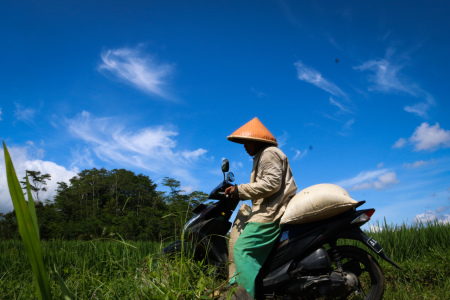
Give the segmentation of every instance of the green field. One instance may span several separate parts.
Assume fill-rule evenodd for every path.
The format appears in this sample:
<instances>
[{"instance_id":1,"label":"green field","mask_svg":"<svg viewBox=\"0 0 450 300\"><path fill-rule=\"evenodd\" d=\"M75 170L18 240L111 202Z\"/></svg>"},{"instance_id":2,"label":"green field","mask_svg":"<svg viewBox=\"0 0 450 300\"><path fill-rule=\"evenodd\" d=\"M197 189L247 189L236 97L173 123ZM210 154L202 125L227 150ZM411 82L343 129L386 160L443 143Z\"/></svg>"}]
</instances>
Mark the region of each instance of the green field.
<instances>
[{"instance_id":1,"label":"green field","mask_svg":"<svg viewBox=\"0 0 450 300\"><path fill-rule=\"evenodd\" d=\"M224 280L216 279L211 268L183 257L172 260L168 260L158 255L163 245L158 243L146 242L126 242L110 240L78 241L55 241L41 241L44 257L44 263L50 275L52 292L54 299L62 299L61 290L56 280L54 266L65 282L70 291L79 299L195 299L200 298L209 299L213 290L225 284ZM411 227L383 225L380 232L370 233L384 248L386 253L403 268L404 272L398 270L374 255L382 267L387 280L385 299L450 299L450 225L436 223ZM0 299L37 299L33 281L33 276L22 241L0 241Z\"/></svg>"}]
</instances>

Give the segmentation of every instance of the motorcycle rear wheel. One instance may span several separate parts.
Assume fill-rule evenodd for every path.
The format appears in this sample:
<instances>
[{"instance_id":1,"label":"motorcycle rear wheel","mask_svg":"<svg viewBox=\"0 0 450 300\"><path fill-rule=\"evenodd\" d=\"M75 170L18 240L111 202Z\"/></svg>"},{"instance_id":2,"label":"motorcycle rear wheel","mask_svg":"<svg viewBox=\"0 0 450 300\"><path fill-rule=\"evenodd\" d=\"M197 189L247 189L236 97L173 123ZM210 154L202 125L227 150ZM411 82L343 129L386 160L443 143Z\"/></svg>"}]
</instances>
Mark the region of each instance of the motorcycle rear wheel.
<instances>
[{"instance_id":1,"label":"motorcycle rear wheel","mask_svg":"<svg viewBox=\"0 0 450 300\"><path fill-rule=\"evenodd\" d=\"M352 246L340 246L336 248L341 257L343 272L350 272L356 275L359 280L356 291L351 292L345 297L339 299L349 299L378 300L382 299L385 288L385 280L381 268L375 259L367 252L359 248Z\"/></svg>"}]
</instances>

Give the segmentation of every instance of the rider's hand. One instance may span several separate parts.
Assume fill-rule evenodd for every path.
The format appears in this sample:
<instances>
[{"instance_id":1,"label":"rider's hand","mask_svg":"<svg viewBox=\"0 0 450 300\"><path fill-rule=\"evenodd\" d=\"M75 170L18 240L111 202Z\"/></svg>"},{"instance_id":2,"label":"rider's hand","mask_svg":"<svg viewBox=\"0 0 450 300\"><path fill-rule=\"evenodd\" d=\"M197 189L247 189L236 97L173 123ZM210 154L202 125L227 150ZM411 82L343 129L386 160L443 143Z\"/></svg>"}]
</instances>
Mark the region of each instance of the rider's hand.
<instances>
[{"instance_id":1,"label":"rider's hand","mask_svg":"<svg viewBox=\"0 0 450 300\"><path fill-rule=\"evenodd\" d=\"M235 196L235 191L236 187L235 186L231 186L227 188L226 188L224 192L226 196L229 195L230 195L231 199L235 199L236 195Z\"/></svg>"}]
</instances>

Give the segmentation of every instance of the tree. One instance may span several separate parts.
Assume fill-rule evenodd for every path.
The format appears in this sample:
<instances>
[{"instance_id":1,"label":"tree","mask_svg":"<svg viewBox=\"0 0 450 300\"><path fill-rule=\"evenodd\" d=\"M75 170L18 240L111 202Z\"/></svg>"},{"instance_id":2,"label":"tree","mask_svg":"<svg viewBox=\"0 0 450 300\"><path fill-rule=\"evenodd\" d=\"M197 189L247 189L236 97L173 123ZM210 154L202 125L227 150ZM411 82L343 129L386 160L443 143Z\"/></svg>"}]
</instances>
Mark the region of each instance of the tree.
<instances>
[{"instance_id":1,"label":"tree","mask_svg":"<svg viewBox=\"0 0 450 300\"><path fill-rule=\"evenodd\" d=\"M42 192L46 191L46 182L51 179L49 174L42 174L36 171L27 171L27 175L30 180L30 186L36 198L36 208L41 238L46 239L58 238L71 239L89 239L102 236L109 233L117 233L123 238L133 240L161 240L179 236L186 221L192 215L191 208L207 199L207 194L197 191L187 194L180 190L180 181L165 176L162 184L171 190L167 193L156 191L157 185L147 176L123 169L116 169L110 170L93 168L81 171L68 182L57 182L56 194L53 201L41 201ZM7 214L0 214L0 238L15 238L19 236L14 211ZM21 183L26 186L26 180Z\"/></svg>"},{"instance_id":2,"label":"tree","mask_svg":"<svg viewBox=\"0 0 450 300\"><path fill-rule=\"evenodd\" d=\"M195 191L189 194L190 204L192 208L193 208L198 205L205 202L208 198L208 194L205 193L200 191Z\"/></svg>"},{"instance_id":3,"label":"tree","mask_svg":"<svg viewBox=\"0 0 450 300\"><path fill-rule=\"evenodd\" d=\"M19 182L24 186L22 187L26 192L27 187L26 184L26 180L27 176L29 177L30 187L32 194L33 192L34 198L37 202L41 201L39 197L40 192L46 192L47 190L46 186L47 184L47 180L51 180L51 175L47 173L42 175L40 171L38 171L26 170L26 176L22 178L25 180Z\"/></svg>"},{"instance_id":4,"label":"tree","mask_svg":"<svg viewBox=\"0 0 450 300\"><path fill-rule=\"evenodd\" d=\"M0 240L12 239L16 239L20 237L15 211L12 211L5 214L1 213L0 214Z\"/></svg>"},{"instance_id":5,"label":"tree","mask_svg":"<svg viewBox=\"0 0 450 300\"><path fill-rule=\"evenodd\" d=\"M178 181L172 178L166 177L164 177L162 181L162 185L169 187L171 191L170 193L170 197L173 198L177 196L181 191L180 189L179 191L180 185L180 181Z\"/></svg>"}]
</instances>

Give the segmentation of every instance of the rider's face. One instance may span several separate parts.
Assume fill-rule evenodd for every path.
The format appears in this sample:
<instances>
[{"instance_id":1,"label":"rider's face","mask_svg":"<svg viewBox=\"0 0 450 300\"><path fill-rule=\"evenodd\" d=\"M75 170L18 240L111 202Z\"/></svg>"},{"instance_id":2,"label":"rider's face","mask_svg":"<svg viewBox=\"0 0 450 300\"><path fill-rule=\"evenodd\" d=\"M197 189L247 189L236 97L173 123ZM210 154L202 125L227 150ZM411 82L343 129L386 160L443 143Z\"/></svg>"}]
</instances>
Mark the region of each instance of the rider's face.
<instances>
[{"instance_id":1,"label":"rider's face","mask_svg":"<svg viewBox=\"0 0 450 300\"><path fill-rule=\"evenodd\" d=\"M244 143L244 147L247 152L250 156L252 156L256 155L261 147L261 143L254 141L248 141Z\"/></svg>"}]
</instances>

